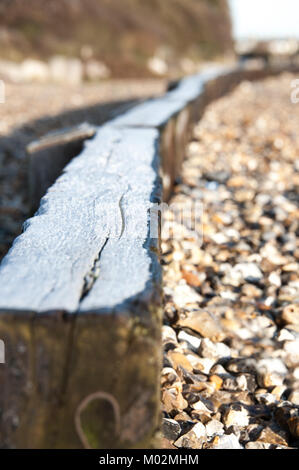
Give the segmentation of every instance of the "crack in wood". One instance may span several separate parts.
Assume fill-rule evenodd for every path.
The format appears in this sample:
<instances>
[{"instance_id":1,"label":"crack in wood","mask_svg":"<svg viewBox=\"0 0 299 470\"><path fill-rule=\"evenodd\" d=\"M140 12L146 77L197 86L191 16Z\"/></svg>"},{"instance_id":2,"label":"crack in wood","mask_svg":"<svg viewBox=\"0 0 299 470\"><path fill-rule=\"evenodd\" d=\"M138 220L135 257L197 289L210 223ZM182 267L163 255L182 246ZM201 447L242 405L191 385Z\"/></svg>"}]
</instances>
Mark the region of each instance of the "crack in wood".
<instances>
[{"instance_id":1,"label":"crack in wood","mask_svg":"<svg viewBox=\"0 0 299 470\"><path fill-rule=\"evenodd\" d=\"M95 260L93 265L90 271L84 278L84 283L81 296L79 302L79 304L85 298L88 293L92 288L95 282L98 278L100 274L100 261L101 255L107 244L109 240L109 236L108 236L105 241L96 259Z\"/></svg>"}]
</instances>

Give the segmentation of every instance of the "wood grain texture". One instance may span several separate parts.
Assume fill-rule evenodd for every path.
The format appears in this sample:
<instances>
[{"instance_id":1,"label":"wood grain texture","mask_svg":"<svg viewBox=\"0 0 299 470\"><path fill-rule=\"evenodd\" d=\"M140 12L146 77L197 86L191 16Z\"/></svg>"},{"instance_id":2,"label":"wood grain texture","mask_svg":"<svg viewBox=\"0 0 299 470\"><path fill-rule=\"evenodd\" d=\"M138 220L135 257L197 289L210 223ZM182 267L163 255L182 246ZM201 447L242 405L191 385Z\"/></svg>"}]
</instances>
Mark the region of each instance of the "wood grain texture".
<instances>
[{"instance_id":1,"label":"wood grain texture","mask_svg":"<svg viewBox=\"0 0 299 470\"><path fill-rule=\"evenodd\" d=\"M91 269L108 238L115 241L113 245L117 247L117 239L131 237L131 246L125 255L125 246L121 240L122 246L119 250L131 265L131 273L140 267L138 282L134 289L135 294L144 287L148 277L151 262L143 245L147 237L148 216L147 211L150 206L151 193L154 192L157 176L154 165L157 154L157 140L158 132L154 130L117 130L105 125L100 129L95 138L87 143L85 150L66 167L63 174L50 189L42 201L36 216L27 221L25 231L15 242L13 247L3 262L0 269L0 309L25 310L38 312L54 310L64 310L72 313L78 310L84 284L84 279ZM126 292L120 281L116 291L125 300ZM134 242L135 237L139 239L139 253ZM139 260L134 269L134 256Z\"/></svg>"}]
</instances>

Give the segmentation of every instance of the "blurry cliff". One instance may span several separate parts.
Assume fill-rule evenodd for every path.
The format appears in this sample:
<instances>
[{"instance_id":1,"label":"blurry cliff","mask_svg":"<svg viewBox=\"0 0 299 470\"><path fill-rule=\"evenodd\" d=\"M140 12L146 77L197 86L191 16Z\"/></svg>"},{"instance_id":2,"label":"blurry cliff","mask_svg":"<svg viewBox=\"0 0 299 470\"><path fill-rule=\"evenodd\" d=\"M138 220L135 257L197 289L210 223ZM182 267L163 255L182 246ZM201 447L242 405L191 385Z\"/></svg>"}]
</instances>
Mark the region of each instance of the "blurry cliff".
<instances>
[{"instance_id":1,"label":"blurry cliff","mask_svg":"<svg viewBox=\"0 0 299 470\"><path fill-rule=\"evenodd\" d=\"M186 70L191 61L210 60L231 50L232 45L230 17L226 0L0 0L0 59L20 61L27 57L45 60L55 55L99 60L107 64L113 75L118 77L147 76L156 73L163 75L165 65L183 61Z\"/></svg>"}]
</instances>

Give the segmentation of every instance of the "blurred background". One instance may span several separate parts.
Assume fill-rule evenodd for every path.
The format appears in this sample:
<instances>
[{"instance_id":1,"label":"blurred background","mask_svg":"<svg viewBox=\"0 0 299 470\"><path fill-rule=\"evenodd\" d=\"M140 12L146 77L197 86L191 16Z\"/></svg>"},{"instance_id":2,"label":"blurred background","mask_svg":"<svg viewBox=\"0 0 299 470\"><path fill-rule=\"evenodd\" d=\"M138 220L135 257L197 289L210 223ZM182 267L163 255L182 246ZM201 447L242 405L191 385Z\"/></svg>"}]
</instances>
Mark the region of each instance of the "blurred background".
<instances>
[{"instance_id":1,"label":"blurred background","mask_svg":"<svg viewBox=\"0 0 299 470\"><path fill-rule=\"evenodd\" d=\"M145 77L191 71L193 63L221 56L232 50L231 24L227 0L33 0L1 0L0 15L0 41L1 59L19 62L29 57L50 63L50 70L40 68L40 80L48 75L58 79L59 72L57 56L78 59L84 67L80 74L87 79L114 77ZM76 72L78 76L72 79L79 78L79 67L77 63Z\"/></svg>"},{"instance_id":2,"label":"blurred background","mask_svg":"<svg viewBox=\"0 0 299 470\"><path fill-rule=\"evenodd\" d=\"M91 81L110 78L139 78L163 76L175 76L193 72L203 61L231 59L235 51L234 40L287 40L298 38L298 24L299 2L295 0L78 0L0 0L0 73L13 81L48 80L58 81L67 79L74 83L84 80Z\"/></svg>"}]
</instances>

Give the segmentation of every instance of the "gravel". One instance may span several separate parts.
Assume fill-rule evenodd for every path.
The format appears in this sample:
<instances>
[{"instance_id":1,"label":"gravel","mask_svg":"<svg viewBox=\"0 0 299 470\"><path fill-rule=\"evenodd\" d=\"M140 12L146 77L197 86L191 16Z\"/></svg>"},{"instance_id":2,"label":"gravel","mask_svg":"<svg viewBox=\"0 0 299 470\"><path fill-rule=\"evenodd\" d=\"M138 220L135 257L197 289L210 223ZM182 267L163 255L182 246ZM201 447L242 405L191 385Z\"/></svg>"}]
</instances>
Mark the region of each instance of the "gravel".
<instances>
[{"instance_id":1,"label":"gravel","mask_svg":"<svg viewBox=\"0 0 299 470\"><path fill-rule=\"evenodd\" d=\"M255 83L244 82L231 94L210 105L201 121L195 126L192 138L187 148L181 177L176 186L170 203L184 208L196 202L203 203L203 212L194 223L197 233L192 232L187 224L175 220L171 234L163 231L164 307L164 366L161 378L163 415L166 421L163 446L171 448L254 449L299 448L299 282L298 271L299 249L298 237L299 227L299 160L298 107L290 102L290 85L295 76L284 74L278 77ZM169 211L164 220L174 218ZM173 436L168 429L175 429Z\"/></svg>"}]
</instances>

